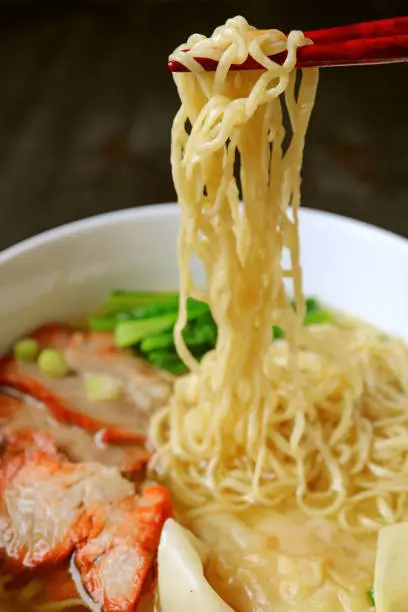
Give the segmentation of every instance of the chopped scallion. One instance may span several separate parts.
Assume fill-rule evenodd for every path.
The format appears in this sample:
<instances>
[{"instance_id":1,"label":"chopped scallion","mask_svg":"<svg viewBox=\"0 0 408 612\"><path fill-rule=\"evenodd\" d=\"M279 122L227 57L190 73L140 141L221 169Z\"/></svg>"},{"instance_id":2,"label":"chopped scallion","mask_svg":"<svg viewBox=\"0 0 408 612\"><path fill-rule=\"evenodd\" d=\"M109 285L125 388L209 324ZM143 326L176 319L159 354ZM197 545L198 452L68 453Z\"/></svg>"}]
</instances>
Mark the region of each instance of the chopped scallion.
<instances>
[{"instance_id":1,"label":"chopped scallion","mask_svg":"<svg viewBox=\"0 0 408 612\"><path fill-rule=\"evenodd\" d=\"M85 391L88 399L92 401L116 401L123 395L123 387L122 382L118 379L106 374L89 373L85 375L84 382Z\"/></svg>"},{"instance_id":2,"label":"chopped scallion","mask_svg":"<svg viewBox=\"0 0 408 612\"><path fill-rule=\"evenodd\" d=\"M40 345L36 339L27 337L28 338L23 338L16 342L14 346L14 354L17 359L23 362L35 362L37 358L40 351Z\"/></svg>"},{"instance_id":3,"label":"chopped scallion","mask_svg":"<svg viewBox=\"0 0 408 612\"><path fill-rule=\"evenodd\" d=\"M38 364L43 373L51 377L63 377L69 374L69 369L64 357L62 353L55 349L48 348L41 351L38 358Z\"/></svg>"}]
</instances>

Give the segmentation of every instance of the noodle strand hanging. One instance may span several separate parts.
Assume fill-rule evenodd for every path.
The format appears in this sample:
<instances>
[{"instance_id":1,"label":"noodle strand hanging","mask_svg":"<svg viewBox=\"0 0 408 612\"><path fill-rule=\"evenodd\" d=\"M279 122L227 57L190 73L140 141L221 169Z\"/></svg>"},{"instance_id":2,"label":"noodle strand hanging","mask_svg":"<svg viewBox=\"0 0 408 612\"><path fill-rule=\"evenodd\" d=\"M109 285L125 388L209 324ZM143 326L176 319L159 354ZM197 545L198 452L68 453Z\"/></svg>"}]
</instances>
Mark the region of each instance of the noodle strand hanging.
<instances>
[{"instance_id":1,"label":"noodle strand hanging","mask_svg":"<svg viewBox=\"0 0 408 612\"><path fill-rule=\"evenodd\" d=\"M309 43L301 32L291 32L288 37L274 30L259 33L240 17L229 20L208 39L194 34L188 41L189 53L177 49L172 57L187 66L191 72L174 75L182 104L172 129L172 169L181 211L178 251L180 274L180 311L175 333L176 349L192 372L178 380L170 404L152 420L151 437L157 449L152 465L193 517L223 510L237 512L255 503L270 507L290 503L312 517L334 517L346 531L370 532L408 517L408 469L405 457L408 450L408 348L402 341L382 337L376 329L340 316L331 323L305 328L299 245L299 217L301 170L304 143L319 77L315 69L295 70L297 48ZM186 324L186 303L188 296L207 299L218 328L217 346L199 364L183 343L182 331ZM229 72L230 64L244 61L249 53L265 66L265 71ZM207 291L196 285L189 270L192 257L200 259L206 274ZM192 56L208 56L220 61L216 73L206 73ZM269 59L268 54L286 49L288 54L282 67ZM272 341L275 324L284 331L285 340ZM295 308L287 295L293 294Z\"/></svg>"}]
</instances>

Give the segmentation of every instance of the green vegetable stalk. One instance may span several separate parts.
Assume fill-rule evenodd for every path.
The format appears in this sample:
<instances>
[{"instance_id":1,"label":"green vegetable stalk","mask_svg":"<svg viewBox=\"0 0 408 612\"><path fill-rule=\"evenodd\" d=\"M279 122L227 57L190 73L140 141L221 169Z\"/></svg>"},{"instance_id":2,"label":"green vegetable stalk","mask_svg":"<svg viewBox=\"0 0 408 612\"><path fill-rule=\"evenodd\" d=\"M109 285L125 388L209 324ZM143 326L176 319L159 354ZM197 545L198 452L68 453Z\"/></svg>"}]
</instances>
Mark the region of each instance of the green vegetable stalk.
<instances>
[{"instance_id":1,"label":"green vegetable stalk","mask_svg":"<svg viewBox=\"0 0 408 612\"><path fill-rule=\"evenodd\" d=\"M174 326L178 317L179 295L174 292L161 293L143 292L113 291L106 300L106 314L91 316L90 321L91 329L97 331L113 331L116 346L123 348L131 347L138 351L154 366L175 373L181 373L187 370L177 354L174 342ZM208 304L188 297L187 304L187 324L183 332L183 338L187 347L197 359L201 359L207 352L215 347L217 339L217 329ZM307 298L304 325L310 325L333 321L334 317L330 311L322 308L316 298ZM285 337L283 330L275 325L272 336L276 339ZM296 305L292 302L294 310Z\"/></svg>"},{"instance_id":2,"label":"green vegetable stalk","mask_svg":"<svg viewBox=\"0 0 408 612\"><path fill-rule=\"evenodd\" d=\"M169 304L178 306L178 294L175 292L136 292L120 290L115 290L109 294L106 304L106 309L108 313L114 313L128 310L141 308L145 306L150 306L154 304Z\"/></svg>"}]
</instances>

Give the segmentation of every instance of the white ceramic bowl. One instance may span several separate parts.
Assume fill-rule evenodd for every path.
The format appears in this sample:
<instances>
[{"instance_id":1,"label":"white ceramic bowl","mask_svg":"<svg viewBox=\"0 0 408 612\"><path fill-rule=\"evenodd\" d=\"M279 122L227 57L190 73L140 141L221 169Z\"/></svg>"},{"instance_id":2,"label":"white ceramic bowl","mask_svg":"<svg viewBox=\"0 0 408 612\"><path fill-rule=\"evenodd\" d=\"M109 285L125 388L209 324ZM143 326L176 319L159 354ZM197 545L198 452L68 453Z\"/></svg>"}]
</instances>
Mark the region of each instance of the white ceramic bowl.
<instances>
[{"instance_id":1,"label":"white ceramic bowl","mask_svg":"<svg viewBox=\"0 0 408 612\"><path fill-rule=\"evenodd\" d=\"M133 289L176 289L178 282L176 255L176 239L179 215L176 205L165 204L112 213L73 223L50 231L18 244L0 253L0 349L4 351L14 339L34 326L46 321L71 318L82 315L100 306L108 291L115 288ZM351 314L362 317L387 331L399 334L408 340L408 241L389 233L355 221L330 214L304 209L301 215L301 242L305 292Z\"/></svg>"}]
</instances>

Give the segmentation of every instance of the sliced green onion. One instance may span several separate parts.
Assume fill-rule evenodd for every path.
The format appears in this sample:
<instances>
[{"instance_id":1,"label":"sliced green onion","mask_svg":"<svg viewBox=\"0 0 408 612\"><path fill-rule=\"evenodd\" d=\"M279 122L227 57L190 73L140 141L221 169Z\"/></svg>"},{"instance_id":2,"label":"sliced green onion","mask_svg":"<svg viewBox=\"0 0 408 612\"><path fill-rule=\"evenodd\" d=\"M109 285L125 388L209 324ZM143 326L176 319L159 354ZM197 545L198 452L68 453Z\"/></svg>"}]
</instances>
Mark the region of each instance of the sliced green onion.
<instances>
[{"instance_id":1,"label":"sliced green onion","mask_svg":"<svg viewBox=\"0 0 408 612\"><path fill-rule=\"evenodd\" d=\"M374 589L372 588L367 592L370 603L372 607L375 607L375 604Z\"/></svg>"},{"instance_id":2,"label":"sliced green onion","mask_svg":"<svg viewBox=\"0 0 408 612\"><path fill-rule=\"evenodd\" d=\"M48 348L41 351L38 358L38 364L43 373L51 377L62 377L66 376L69 372L69 368L62 353L55 349Z\"/></svg>"},{"instance_id":3,"label":"sliced green onion","mask_svg":"<svg viewBox=\"0 0 408 612\"><path fill-rule=\"evenodd\" d=\"M87 398L92 401L115 401L121 398L123 394L123 386L122 381L109 375L103 374L89 373L84 376L84 385Z\"/></svg>"},{"instance_id":4,"label":"sliced green onion","mask_svg":"<svg viewBox=\"0 0 408 612\"><path fill-rule=\"evenodd\" d=\"M15 343L13 351L16 358L23 362L35 362L39 354L40 350L40 345L36 339L27 337L21 339Z\"/></svg>"}]
</instances>

